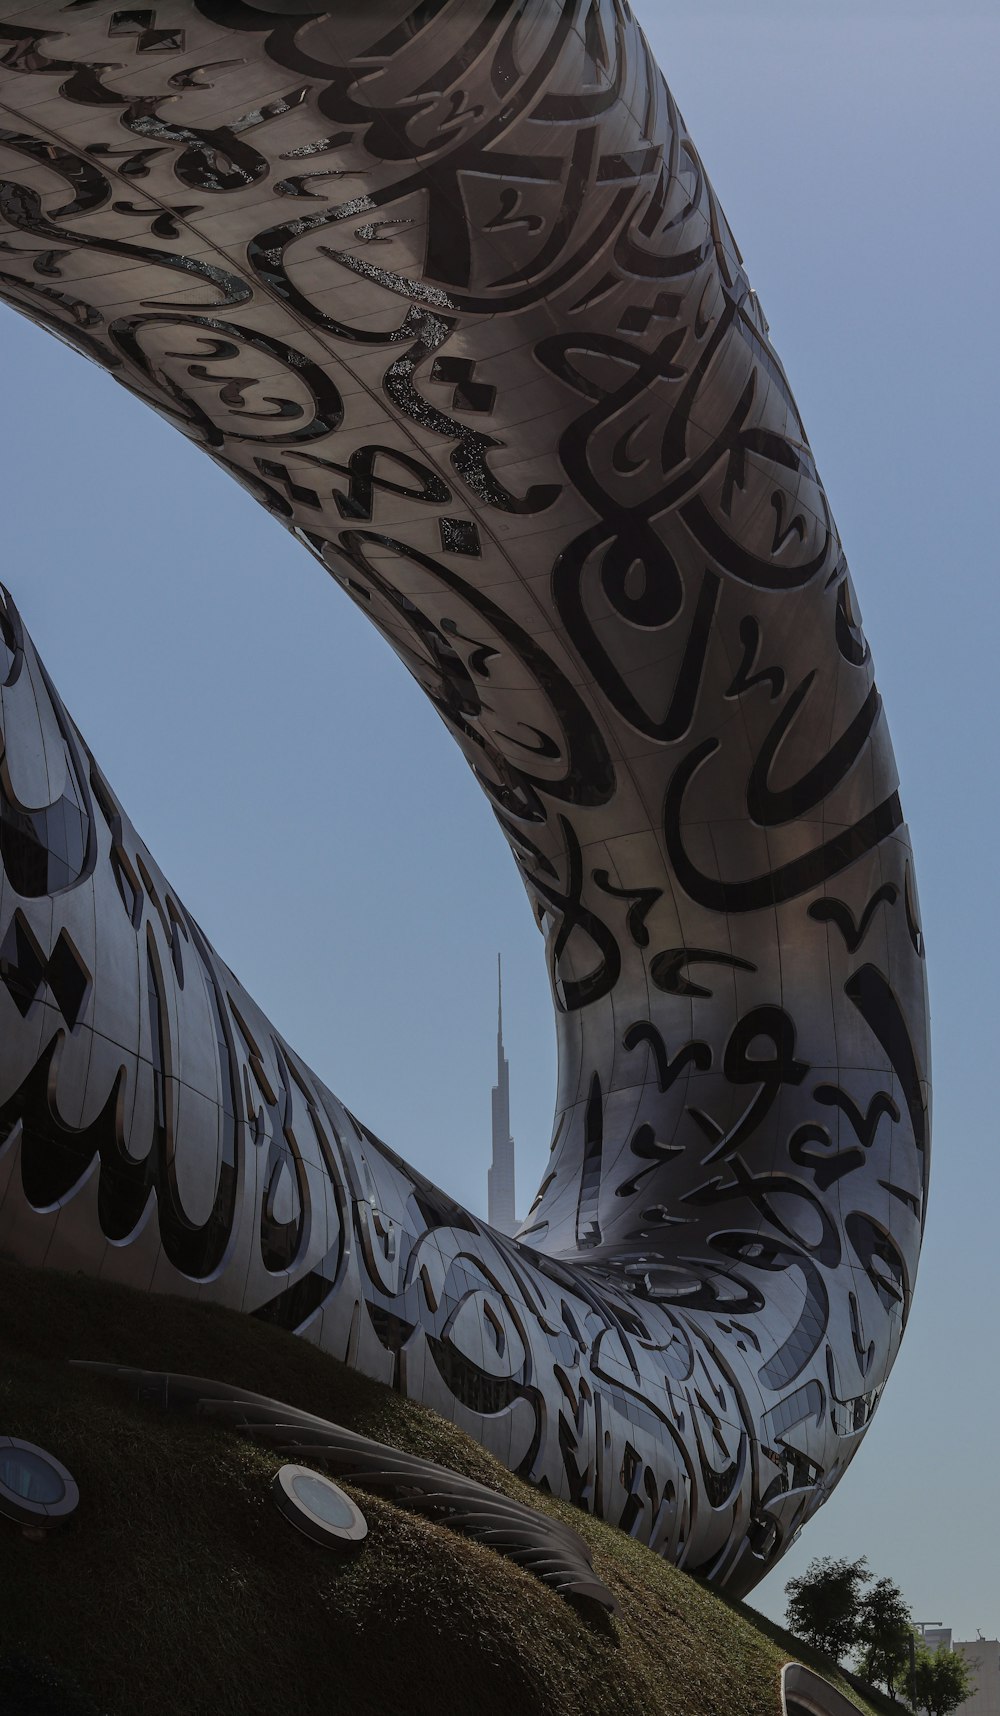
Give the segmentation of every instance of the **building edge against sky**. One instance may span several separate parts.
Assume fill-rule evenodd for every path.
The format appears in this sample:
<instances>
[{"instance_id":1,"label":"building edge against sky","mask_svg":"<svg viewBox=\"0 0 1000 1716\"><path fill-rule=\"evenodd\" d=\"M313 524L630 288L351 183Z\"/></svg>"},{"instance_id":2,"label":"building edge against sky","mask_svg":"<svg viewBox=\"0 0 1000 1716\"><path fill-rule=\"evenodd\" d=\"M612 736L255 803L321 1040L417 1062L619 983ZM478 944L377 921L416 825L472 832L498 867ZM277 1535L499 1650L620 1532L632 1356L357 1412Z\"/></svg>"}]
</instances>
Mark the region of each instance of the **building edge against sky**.
<instances>
[{"instance_id":1,"label":"building edge against sky","mask_svg":"<svg viewBox=\"0 0 1000 1716\"><path fill-rule=\"evenodd\" d=\"M971 1696L961 1707L964 1716L1000 1716L1000 1642L996 1638L988 1639L979 1638L972 1641L956 1641L950 1646L966 1660L972 1670L976 1689ZM930 1643L925 1631L925 1641Z\"/></svg>"},{"instance_id":2,"label":"building edge against sky","mask_svg":"<svg viewBox=\"0 0 1000 1716\"><path fill-rule=\"evenodd\" d=\"M404 212L363 293L385 325L357 327L352 252L308 252L334 297L314 306L294 284L295 318L269 290L277 163L310 153L325 109L281 106L284 39L239 40L239 83L186 84L193 121L240 125L247 105L276 125L221 190L227 249L218 266L177 251L142 253L151 269L204 277L196 303L135 299L128 370L145 398L161 357L241 364L200 384L190 422L358 600L431 692L497 805L548 940L564 1070L552 1159L522 1245L501 1244L393 1153L307 1070L187 917L60 705L9 600L3 736L17 786L12 965L2 1070L22 1168L3 1201L2 1228L23 1257L115 1267L161 1292L186 1282L296 1329L446 1412L533 1480L582 1499L690 1569L744 1592L826 1498L870 1419L902 1331L915 1268L928 1158L923 948L890 751L853 592L799 423L748 280L678 114L631 25L614 41L622 87L646 89L646 120L608 104L583 61L609 46L562 35L564 12L553 8L548 54L478 59L463 88L525 161L546 150L527 218L497 223L491 193L452 255L454 150L431 179L433 251ZM565 339L602 341L613 309L629 374L614 398L640 438L667 362L684 348L692 379L658 444L684 504L642 549L663 577L634 589L629 532L599 541L611 629L578 599L577 572L594 597L585 512L647 519L655 461L616 471L588 377L549 336L555 314L601 307ZM88 355L121 369L121 259L134 260L134 230L100 218L101 276L67 229L66 285L116 309L108 334L86 333ZM316 449L330 438L371 462L402 429L418 451L421 516L381 473L358 495L319 496ZM191 63L128 62L114 100L164 100L218 48L199 8L183 6L175 51ZM906 1092L906 1110L884 1091L877 1137L831 1161L801 1149L829 1143L829 1107L860 1116L889 1076ZM340 394L343 373L301 319L385 362L382 390ZM214 156L163 153L150 166L150 218L183 180L216 189ZM411 192L365 128L344 158L390 211ZM107 19L91 11L54 20L91 81L107 70ZM252 386L271 387L274 362L289 369L274 428L244 410L243 344L258 357ZM652 670L677 668L677 617L690 630L667 722L641 701ZM740 869L716 876L714 826L731 846L733 802L751 811ZM13 178L9 212L49 238L44 194ZM770 783L772 756L795 719L798 784ZM221 305L253 307L222 351L204 337ZM813 1223L790 1232L765 1199L791 1186ZM621 228L612 249L577 232L576 208ZM399 45L415 85L428 76L419 32ZM499 244L515 282L530 274L528 306L494 277ZM253 451L266 435L292 445L292 470ZM32 279L5 275L5 293L37 312ZM843 832L810 851L816 806ZM143 1097L125 1120L111 1096L127 1080ZM71 1123L86 1102L100 1101L101 1132ZM64 94L74 149L82 144L75 86ZM206 367L199 361L163 397L168 410ZM460 328L421 309L428 296L463 315ZM91 205L120 212L97 167ZM41 987L53 996L50 1042L41 1048ZM587 1412L564 1413L566 1366ZM721 1184L702 1170L724 1154L737 1178ZM775 1126L796 1169L776 1177ZM481 455L507 446L503 486ZM826 756L833 704L849 726ZM328 210L328 225L356 218L354 200ZM29 55L26 78L64 75ZM254 258L252 279L230 273L235 254ZM548 454L550 398L563 452ZM829 873L838 895L806 902ZM688 964L728 967L699 983ZM59 1102L47 1072L59 1050ZM414 301L399 323L399 283Z\"/></svg>"},{"instance_id":3,"label":"building edge against sky","mask_svg":"<svg viewBox=\"0 0 1000 1716\"><path fill-rule=\"evenodd\" d=\"M974 1640L956 1640L951 1625L921 1622L915 1624L927 1649L932 1652L942 1649L955 1652L964 1658L972 1672L974 1691L961 1705L962 1716L1000 1716L1000 1639L980 1636Z\"/></svg>"}]
</instances>

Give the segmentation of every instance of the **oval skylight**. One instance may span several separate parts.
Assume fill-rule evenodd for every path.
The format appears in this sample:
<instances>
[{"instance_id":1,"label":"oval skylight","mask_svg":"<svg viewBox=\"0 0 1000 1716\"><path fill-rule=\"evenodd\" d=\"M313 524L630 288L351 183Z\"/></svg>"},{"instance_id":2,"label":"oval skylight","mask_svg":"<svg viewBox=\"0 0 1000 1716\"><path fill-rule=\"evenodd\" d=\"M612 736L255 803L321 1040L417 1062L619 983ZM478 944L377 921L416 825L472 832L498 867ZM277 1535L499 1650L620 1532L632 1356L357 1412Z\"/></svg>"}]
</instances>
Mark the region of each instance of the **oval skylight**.
<instances>
[{"instance_id":1,"label":"oval skylight","mask_svg":"<svg viewBox=\"0 0 1000 1716\"><path fill-rule=\"evenodd\" d=\"M281 1467L273 1481L272 1494L279 1510L288 1521L313 1540L342 1554L353 1554L359 1551L367 1535L367 1524L363 1514L350 1497L330 1479L305 1466L288 1464Z\"/></svg>"},{"instance_id":2,"label":"oval skylight","mask_svg":"<svg viewBox=\"0 0 1000 1716\"><path fill-rule=\"evenodd\" d=\"M62 1523L75 1511L79 1501L78 1486L69 1471L53 1456L41 1447L17 1438L0 1435L0 1513L30 1531L46 1531Z\"/></svg>"}]
</instances>

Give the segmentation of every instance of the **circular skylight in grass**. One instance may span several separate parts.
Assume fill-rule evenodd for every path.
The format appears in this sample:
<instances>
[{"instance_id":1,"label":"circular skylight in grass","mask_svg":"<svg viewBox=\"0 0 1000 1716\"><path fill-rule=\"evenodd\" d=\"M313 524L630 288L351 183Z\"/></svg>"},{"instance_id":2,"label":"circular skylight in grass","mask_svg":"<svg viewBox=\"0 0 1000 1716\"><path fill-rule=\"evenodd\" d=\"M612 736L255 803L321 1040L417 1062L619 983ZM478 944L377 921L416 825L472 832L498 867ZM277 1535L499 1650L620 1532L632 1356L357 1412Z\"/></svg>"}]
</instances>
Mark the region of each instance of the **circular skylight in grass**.
<instances>
[{"instance_id":1,"label":"circular skylight in grass","mask_svg":"<svg viewBox=\"0 0 1000 1716\"><path fill-rule=\"evenodd\" d=\"M78 1506L79 1494L77 1484L67 1469L44 1448L20 1439L0 1435L0 1514L17 1523L32 1536L47 1531L65 1522Z\"/></svg>"},{"instance_id":2,"label":"circular skylight in grass","mask_svg":"<svg viewBox=\"0 0 1000 1716\"><path fill-rule=\"evenodd\" d=\"M328 1478L304 1466L288 1464L280 1468L272 1484L272 1494L279 1510L288 1521L313 1540L341 1554L350 1555L359 1552L367 1535L367 1523L361 1511L346 1493Z\"/></svg>"}]
</instances>

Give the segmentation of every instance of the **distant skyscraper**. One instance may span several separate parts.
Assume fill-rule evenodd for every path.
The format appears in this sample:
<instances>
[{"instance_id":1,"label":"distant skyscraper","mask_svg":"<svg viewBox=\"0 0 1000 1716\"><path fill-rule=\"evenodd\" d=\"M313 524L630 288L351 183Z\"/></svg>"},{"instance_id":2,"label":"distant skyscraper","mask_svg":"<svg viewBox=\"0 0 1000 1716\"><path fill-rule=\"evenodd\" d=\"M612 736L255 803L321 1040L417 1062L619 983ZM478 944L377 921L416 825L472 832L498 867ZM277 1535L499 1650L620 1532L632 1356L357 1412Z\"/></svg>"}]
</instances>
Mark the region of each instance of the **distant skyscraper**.
<instances>
[{"instance_id":1,"label":"distant skyscraper","mask_svg":"<svg viewBox=\"0 0 1000 1716\"><path fill-rule=\"evenodd\" d=\"M502 973L498 954L497 1084L492 1089L492 1161L488 1174L488 1220L491 1226L508 1235L513 1233L516 1227L514 1142L510 1132L509 1067L504 1051L502 1029Z\"/></svg>"}]
</instances>

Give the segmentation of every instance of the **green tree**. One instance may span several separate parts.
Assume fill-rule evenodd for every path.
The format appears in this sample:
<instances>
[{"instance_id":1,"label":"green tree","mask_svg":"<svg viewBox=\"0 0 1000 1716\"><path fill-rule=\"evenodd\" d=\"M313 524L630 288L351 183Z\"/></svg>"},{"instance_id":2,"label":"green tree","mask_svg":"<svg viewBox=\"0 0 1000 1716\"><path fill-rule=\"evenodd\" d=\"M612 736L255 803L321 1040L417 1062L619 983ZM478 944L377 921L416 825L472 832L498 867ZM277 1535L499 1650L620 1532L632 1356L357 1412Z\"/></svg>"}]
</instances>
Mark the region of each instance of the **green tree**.
<instances>
[{"instance_id":1,"label":"green tree","mask_svg":"<svg viewBox=\"0 0 1000 1716\"><path fill-rule=\"evenodd\" d=\"M882 1577L861 1597L858 1607L857 1653L859 1673L872 1685L884 1684L890 1697L894 1698L897 1681L902 1683L909 1663L909 1648L912 1629L912 1618L901 1591L891 1579Z\"/></svg>"},{"instance_id":2,"label":"green tree","mask_svg":"<svg viewBox=\"0 0 1000 1716\"><path fill-rule=\"evenodd\" d=\"M916 1646L916 1667L915 1688L918 1709L923 1709L927 1716L949 1716L975 1692L974 1669L979 1664L970 1664L962 1655L943 1646L932 1652L918 1639Z\"/></svg>"},{"instance_id":3,"label":"green tree","mask_svg":"<svg viewBox=\"0 0 1000 1716\"><path fill-rule=\"evenodd\" d=\"M825 1557L811 1561L804 1574L789 1581L785 1586L787 1623L790 1630L815 1648L838 1660L858 1643L862 1588L871 1578L865 1556L853 1561Z\"/></svg>"}]
</instances>

